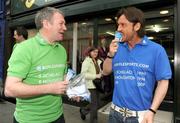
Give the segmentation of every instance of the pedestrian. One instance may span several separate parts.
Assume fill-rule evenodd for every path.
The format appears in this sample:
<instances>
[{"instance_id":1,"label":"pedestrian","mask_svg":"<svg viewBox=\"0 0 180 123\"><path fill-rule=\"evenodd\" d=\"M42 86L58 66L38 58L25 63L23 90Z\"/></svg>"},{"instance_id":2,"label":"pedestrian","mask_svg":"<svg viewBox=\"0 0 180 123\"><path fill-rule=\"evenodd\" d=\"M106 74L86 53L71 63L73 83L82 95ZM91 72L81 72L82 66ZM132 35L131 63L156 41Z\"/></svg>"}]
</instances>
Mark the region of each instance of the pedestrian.
<instances>
[{"instance_id":1,"label":"pedestrian","mask_svg":"<svg viewBox=\"0 0 180 123\"><path fill-rule=\"evenodd\" d=\"M14 31L14 36L16 43L19 43L25 40L27 40L28 36L28 32L25 27L21 26L17 27Z\"/></svg>"},{"instance_id":2,"label":"pedestrian","mask_svg":"<svg viewBox=\"0 0 180 123\"><path fill-rule=\"evenodd\" d=\"M105 36L102 36L100 39L100 47L98 48L99 52L99 54L100 58L104 61L106 59L107 55L109 49L107 45L107 41Z\"/></svg>"},{"instance_id":3,"label":"pedestrian","mask_svg":"<svg viewBox=\"0 0 180 123\"><path fill-rule=\"evenodd\" d=\"M131 122L136 123L153 123L154 117L157 110L164 98L166 94L168 89L169 79L171 79L171 74L172 74L168 58L164 48L160 45L148 39L149 38L145 35L144 24L144 15L142 11L134 7L127 7L120 10L117 15L117 22L118 26L117 31L122 33L122 38L121 42L115 39L111 41L109 52L105 61L103 65L103 74L110 74L112 71L114 74L114 89L112 103L109 118L109 123L127 123ZM157 83L157 87L155 86Z\"/></svg>"},{"instance_id":4,"label":"pedestrian","mask_svg":"<svg viewBox=\"0 0 180 123\"><path fill-rule=\"evenodd\" d=\"M93 85L93 80L97 79L102 77L100 65L102 61L99 59L98 54L98 48L94 47L89 47L87 52L86 55L85 59L82 64L81 71L81 72L85 77L87 87L89 90L91 94L91 102L87 105L85 107L81 107L80 110L81 117L84 121L86 118L86 116L89 112L90 114L90 123L97 123L97 111L99 103L98 102L99 97L99 93L96 88L94 84Z\"/></svg>"},{"instance_id":5,"label":"pedestrian","mask_svg":"<svg viewBox=\"0 0 180 123\"><path fill-rule=\"evenodd\" d=\"M39 31L36 36L30 38L24 42L20 43L14 50L8 62L9 66L7 72L7 76L5 84L5 95L8 97L16 97L16 106L14 114L14 123L65 123L63 112L63 108L62 99L61 95L65 94L68 83L64 78L66 72L67 62L67 56L65 48L58 41L63 41L64 33L67 29L65 24L66 24L63 13L59 10L51 7L46 7L41 10L36 14L35 18L35 22L36 26Z\"/></svg>"},{"instance_id":6,"label":"pedestrian","mask_svg":"<svg viewBox=\"0 0 180 123\"><path fill-rule=\"evenodd\" d=\"M112 74L105 76L104 74L103 79L105 83L104 88L104 91L105 89L104 96L102 98L102 100L106 100L113 97L110 96L112 96L113 84L113 82L111 80ZM107 54L109 50L109 48L107 44L107 40L105 36L102 36L100 39L100 44L101 44L99 48L98 47L100 59L103 61L107 58ZM101 68L102 68L103 63L102 61Z\"/></svg>"},{"instance_id":7,"label":"pedestrian","mask_svg":"<svg viewBox=\"0 0 180 123\"><path fill-rule=\"evenodd\" d=\"M28 32L25 27L21 26L17 27L14 31L14 38L16 43L15 44L13 48L14 49L17 45L18 44L26 40L27 40L28 36Z\"/></svg>"}]
</instances>

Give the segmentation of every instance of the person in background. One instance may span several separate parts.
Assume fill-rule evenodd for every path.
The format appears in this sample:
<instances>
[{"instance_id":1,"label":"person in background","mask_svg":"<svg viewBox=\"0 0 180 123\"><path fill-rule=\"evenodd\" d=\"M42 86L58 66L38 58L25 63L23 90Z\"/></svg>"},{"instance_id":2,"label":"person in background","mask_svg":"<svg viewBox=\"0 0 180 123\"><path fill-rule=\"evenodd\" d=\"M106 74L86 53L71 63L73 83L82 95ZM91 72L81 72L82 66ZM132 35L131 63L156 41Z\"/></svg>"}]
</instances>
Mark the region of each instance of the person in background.
<instances>
[{"instance_id":1,"label":"person in background","mask_svg":"<svg viewBox=\"0 0 180 123\"><path fill-rule=\"evenodd\" d=\"M23 42L25 39L26 41L28 37L28 33L25 27L22 26L18 27L14 30L14 37L16 44L14 46L15 48L17 44ZM14 49L14 48L13 47L13 49Z\"/></svg>"},{"instance_id":2,"label":"person in background","mask_svg":"<svg viewBox=\"0 0 180 123\"><path fill-rule=\"evenodd\" d=\"M97 92L95 85L94 87L93 80L95 80L97 78L101 78L102 74L101 75L101 70L100 65L102 61L99 59L98 54L98 48L93 47L89 47L87 52L87 56L86 56L84 61L83 61L81 69L81 73L84 74L86 82L87 87L89 90L91 94L91 100L90 104L89 104L85 107L81 107L80 110L81 117L84 121L85 119L87 114L90 112L90 123L96 123L97 121L97 117L98 101L99 95L98 90Z\"/></svg>"},{"instance_id":3,"label":"person in background","mask_svg":"<svg viewBox=\"0 0 180 123\"><path fill-rule=\"evenodd\" d=\"M104 75L103 78L105 83L103 84L105 84L104 87L105 90L104 95L105 93L104 97L101 98L104 100L106 100L113 97L110 96L112 96L113 84L112 79L111 81L112 74L108 75ZM101 44L99 48L98 47L99 52L99 56L102 61L103 61L107 58L107 54L109 50L108 46L107 45L107 41L105 36L103 36L100 38L100 42ZM102 62L101 67L102 69L102 66L103 62Z\"/></svg>"},{"instance_id":4,"label":"person in background","mask_svg":"<svg viewBox=\"0 0 180 123\"><path fill-rule=\"evenodd\" d=\"M26 41L28 37L28 33L26 29L27 28L25 28L23 26L17 27L14 31L14 38L16 43L15 44L13 47L13 51L17 45L18 44L24 41L25 39ZM0 88L0 98L3 98L1 99L0 100L0 101L7 100L11 101L11 98L9 98L5 97L4 92L4 88ZM1 83L2 80L0 78L0 86L2 86ZM15 103L14 100L15 99L12 99L13 103Z\"/></svg>"},{"instance_id":5,"label":"person in background","mask_svg":"<svg viewBox=\"0 0 180 123\"><path fill-rule=\"evenodd\" d=\"M103 61L106 59L109 48L107 46L107 41L105 37L104 36L100 38L100 47L98 48L99 52L99 57L102 58Z\"/></svg>"},{"instance_id":6,"label":"person in background","mask_svg":"<svg viewBox=\"0 0 180 123\"><path fill-rule=\"evenodd\" d=\"M16 106L14 114L14 123L65 123L63 112L63 107L61 95L65 94L67 88L68 82L63 79L66 73L67 61L67 56L65 48L58 42L64 39L64 34L67 29L65 24L66 24L63 13L59 10L51 7L46 7L41 10L36 14L35 18L35 22L36 26L39 31L36 36L30 38L24 42L20 43L14 50L10 58L8 63L7 76L5 84L5 95L8 97L16 97ZM77 97L77 101L79 101Z\"/></svg>"},{"instance_id":7,"label":"person in background","mask_svg":"<svg viewBox=\"0 0 180 123\"><path fill-rule=\"evenodd\" d=\"M144 26L144 15L142 11L134 7L127 7L120 10L117 15L117 22L118 26L117 30L122 34L122 42L119 42L115 39L111 41L109 52L105 61L103 65L103 74L110 74L113 70L114 76L114 89L112 103L109 118L109 123L127 123L131 122L136 123L153 123L154 117L157 111L167 92L168 88L169 80L172 75L171 69L168 58L164 48L160 45L148 39L149 38L145 35Z\"/></svg>"}]
</instances>

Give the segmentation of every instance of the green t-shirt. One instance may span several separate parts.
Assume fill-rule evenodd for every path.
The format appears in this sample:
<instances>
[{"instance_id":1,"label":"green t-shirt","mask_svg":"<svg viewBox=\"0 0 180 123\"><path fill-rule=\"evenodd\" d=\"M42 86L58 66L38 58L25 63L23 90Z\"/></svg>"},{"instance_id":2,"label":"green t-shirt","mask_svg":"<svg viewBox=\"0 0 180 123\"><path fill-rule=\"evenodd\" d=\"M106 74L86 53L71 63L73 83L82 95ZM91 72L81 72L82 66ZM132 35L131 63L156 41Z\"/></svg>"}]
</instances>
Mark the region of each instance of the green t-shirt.
<instances>
[{"instance_id":1,"label":"green t-shirt","mask_svg":"<svg viewBox=\"0 0 180 123\"><path fill-rule=\"evenodd\" d=\"M63 80L67 65L67 56L66 51L62 45L58 43L53 44L49 44L43 39L39 33L36 36L20 44L18 44L14 50L9 61L8 76L12 76L20 78L22 78L24 83L35 85L49 83ZM48 94L50 95L44 95L28 98L17 98L16 101L17 99L16 107L14 115L16 119L19 123L49 123L57 119L57 118L63 114L62 100L60 95L52 95Z\"/></svg>"},{"instance_id":2,"label":"green t-shirt","mask_svg":"<svg viewBox=\"0 0 180 123\"><path fill-rule=\"evenodd\" d=\"M13 47L13 51L15 48L18 44L19 43L15 43Z\"/></svg>"}]
</instances>

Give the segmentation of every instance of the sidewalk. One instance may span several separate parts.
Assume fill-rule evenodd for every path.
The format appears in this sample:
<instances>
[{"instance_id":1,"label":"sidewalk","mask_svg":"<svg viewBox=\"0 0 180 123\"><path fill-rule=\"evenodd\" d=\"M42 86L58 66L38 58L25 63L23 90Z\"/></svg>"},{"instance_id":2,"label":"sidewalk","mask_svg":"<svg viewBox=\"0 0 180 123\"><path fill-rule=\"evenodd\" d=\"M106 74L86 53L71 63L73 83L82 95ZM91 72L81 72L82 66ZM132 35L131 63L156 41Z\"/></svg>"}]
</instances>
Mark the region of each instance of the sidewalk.
<instances>
[{"instance_id":1,"label":"sidewalk","mask_svg":"<svg viewBox=\"0 0 180 123\"><path fill-rule=\"evenodd\" d=\"M89 123L89 116L88 114L85 121L81 120L79 111L79 107L70 105L68 104L64 104L64 114L66 122L67 123ZM13 118L13 114L15 106L15 105L6 101L4 102L0 102L0 123L12 123L13 119L11 118Z\"/></svg>"},{"instance_id":2,"label":"sidewalk","mask_svg":"<svg viewBox=\"0 0 180 123\"><path fill-rule=\"evenodd\" d=\"M6 101L7 102L0 102L0 123L12 123L13 119L13 114L15 106L15 105Z\"/></svg>"},{"instance_id":3,"label":"sidewalk","mask_svg":"<svg viewBox=\"0 0 180 123\"><path fill-rule=\"evenodd\" d=\"M79 111L79 107L67 104L64 104L64 114L66 122L67 123L89 123L89 116L88 114L85 121L81 120ZM14 111L15 105L6 101L7 102L0 102L0 123L12 123L13 113ZM173 123L173 112L161 111L159 109L155 117L155 123ZM108 114L109 114L108 108L107 108L109 104L106 105L100 109L99 108L98 115L99 123L107 123Z\"/></svg>"}]
</instances>

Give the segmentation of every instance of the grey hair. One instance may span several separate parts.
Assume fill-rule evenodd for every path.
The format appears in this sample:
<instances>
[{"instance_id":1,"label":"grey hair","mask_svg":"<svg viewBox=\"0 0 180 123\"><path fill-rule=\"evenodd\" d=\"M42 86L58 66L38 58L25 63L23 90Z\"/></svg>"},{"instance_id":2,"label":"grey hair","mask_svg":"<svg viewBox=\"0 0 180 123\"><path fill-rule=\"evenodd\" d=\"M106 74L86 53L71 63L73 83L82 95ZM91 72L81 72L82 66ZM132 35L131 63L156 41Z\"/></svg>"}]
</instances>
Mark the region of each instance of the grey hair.
<instances>
[{"instance_id":1,"label":"grey hair","mask_svg":"<svg viewBox=\"0 0 180 123\"><path fill-rule=\"evenodd\" d=\"M54 13L58 13L64 16L63 12L58 9L51 7L46 7L44 8L38 12L37 13L35 17L35 21L36 27L38 30L42 28L43 24L42 23L43 20L48 20L50 22L52 18L52 15L53 17Z\"/></svg>"}]
</instances>

